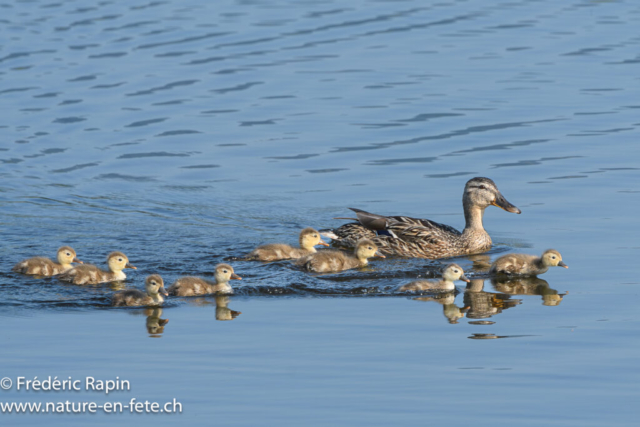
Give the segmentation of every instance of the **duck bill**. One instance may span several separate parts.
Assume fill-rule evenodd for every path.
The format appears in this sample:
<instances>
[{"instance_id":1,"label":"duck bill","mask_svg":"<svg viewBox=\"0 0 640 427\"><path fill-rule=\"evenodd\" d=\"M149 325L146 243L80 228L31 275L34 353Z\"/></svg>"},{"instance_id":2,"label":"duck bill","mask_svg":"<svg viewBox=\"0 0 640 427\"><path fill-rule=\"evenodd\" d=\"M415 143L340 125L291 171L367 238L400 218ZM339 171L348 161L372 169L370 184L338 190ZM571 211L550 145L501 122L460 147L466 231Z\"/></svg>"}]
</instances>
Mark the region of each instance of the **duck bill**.
<instances>
[{"instance_id":1,"label":"duck bill","mask_svg":"<svg viewBox=\"0 0 640 427\"><path fill-rule=\"evenodd\" d=\"M565 268L569 269L567 268L569 268L568 265L567 265L563 262L562 261L558 263L558 266Z\"/></svg>"},{"instance_id":2,"label":"duck bill","mask_svg":"<svg viewBox=\"0 0 640 427\"><path fill-rule=\"evenodd\" d=\"M495 200L494 200L491 204L504 210L508 212L519 214L521 213L521 210L507 201L501 193L498 193Z\"/></svg>"},{"instance_id":3,"label":"duck bill","mask_svg":"<svg viewBox=\"0 0 640 427\"><path fill-rule=\"evenodd\" d=\"M242 278L236 274L234 274L236 273L232 274L230 278L233 279L238 280L242 280Z\"/></svg>"},{"instance_id":4,"label":"duck bill","mask_svg":"<svg viewBox=\"0 0 640 427\"><path fill-rule=\"evenodd\" d=\"M471 281L469 280L464 274L460 276L460 280L461 280L468 283Z\"/></svg>"},{"instance_id":5,"label":"duck bill","mask_svg":"<svg viewBox=\"0 0 640 427\"><path fill-rule=\"evenodd\" d=\"M387 257L380 252L378 250L375 254L376 257L385 258Z\"/></svg>"},{"instance_id":6,"label":"duck bill","mask_svg":"<svg viewBox=\"0 0 640 427\"><path fill-rule=\"evenodd\" d=\"M125 268L137 269L138 268L128 263L125 266Z\"/></svg>"},{"instance_id":7,"label":"duck bill","mask_svg":"<svg viewBox=\"0 0 640 427\"><path fill-rule=\"evenodd\" d=\"M159 292L163 295L165 296L169 296L169 295L165 288L161 288Z\"/></svg>"},{"instance_id":8,"label":"duck bill","mask_svg":"<svg viewBox=\"0 0 640 427\"><path fill-rule=\"evenodd\" d=\"M318 244L319 245L328 247L331 245L329 244L328 243L321 240L320 241Z\"/></svg>"},{"instance_id":9,"label":"duck bill","mask_svg":"<svg viewBox=\"0 0 640 427\"><path fill-rule=\"evenodd\" d=\"M76 257L74 257L72 261L74 263L84 264L82 263L84 262L80 260Z\"/></svg>"}]
</instances>

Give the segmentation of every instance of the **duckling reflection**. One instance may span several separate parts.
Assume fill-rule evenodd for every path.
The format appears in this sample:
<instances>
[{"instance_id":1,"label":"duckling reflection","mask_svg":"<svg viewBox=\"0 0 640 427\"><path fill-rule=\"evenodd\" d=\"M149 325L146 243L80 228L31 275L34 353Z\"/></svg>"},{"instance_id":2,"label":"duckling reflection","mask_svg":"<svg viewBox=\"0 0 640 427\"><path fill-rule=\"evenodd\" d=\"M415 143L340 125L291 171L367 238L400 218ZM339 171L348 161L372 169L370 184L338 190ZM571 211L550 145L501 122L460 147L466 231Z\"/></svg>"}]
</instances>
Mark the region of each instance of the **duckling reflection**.
<instances>
[{"instance_id":1,"label":"duckling reflection","mask_svg":"<svg viewBox=\"0 0 640 427\"><path fill-rule=\"evenodd\" d=\"M147 317L146 322L146 326L147 330L151 337L160 337L164 330L165 325L169 322L169 319L161 319L160 317L162 314L162 309L158 307L156 308L150 308L145 310L144 313Z\"/></svg>"},{"instance_id":2,"label":"duckling reflection","mask_svg":"<svg viewBox=\"0 0 640 427\"><path fill-rule=\"evenodd\" d=\"M466 313L467 318L472 319L482 319L491 317L502 312L502 311L515 306L521 304L521 300L515 299L510 299L510 295L492 293L484 291L484 279L476 279L471 280L466 289L464 294L463 301L464 305L470 307Z\"/></svg>"},{"instance_id":3,"label":"duckling reflection","mask_svg":"<svg viewBox=\"0 0 640 427\"><path fill-rule=\"evenodd\" d=\"M502 277L491 278L491 282L495 290L502 293L512 295L538 295L542 296L542 304L546 306L555 306L559 305L566 294L560 294L557 290L550 288L549 283L542 279L535 277L518 277L516 278Z\"/></svg>"},{"instance_id":4,"label":"duckling reflection","mask_svg":"<svg viewBox=\"0 0 640 427\"><path fill-rule=\"evenodd\" d=\"M491 266L491 258L489 254L476 254L467 256L467 259L473 262L473 271L477 273L488 272Z\"/></svg>"},{"instance_id":5,"label":"duckling reflection","mask_svg":"<svg viewBox=\"0 0 640 427\"><path fill-rule=\"evenodd\" d=\"M442 305L443 307L443 314L450 324L459 324L458 320L464 317L466 312L469 307L460 307L455 304L455 298L456 296L454 292L448 292L441 295L436 296L432 297L423 297L413 298L414 300L419 301L432 301Z\"/></svg>"},{"instance_id":6,"label":"duckling reflection","mask_svg":"<svg viewBox=\"0 0 640 427\"><path fill-rule=\"evenodd\" d=\"M232 310L228 307L230 299L229 295L217 295L214 299L213 303L210 298L198 297L189 299L187 303L198 306L205 306L212 305L214 302L216 306L216 320L223 321L233 320L243 312Z\"/></svg>"}]
</instances>

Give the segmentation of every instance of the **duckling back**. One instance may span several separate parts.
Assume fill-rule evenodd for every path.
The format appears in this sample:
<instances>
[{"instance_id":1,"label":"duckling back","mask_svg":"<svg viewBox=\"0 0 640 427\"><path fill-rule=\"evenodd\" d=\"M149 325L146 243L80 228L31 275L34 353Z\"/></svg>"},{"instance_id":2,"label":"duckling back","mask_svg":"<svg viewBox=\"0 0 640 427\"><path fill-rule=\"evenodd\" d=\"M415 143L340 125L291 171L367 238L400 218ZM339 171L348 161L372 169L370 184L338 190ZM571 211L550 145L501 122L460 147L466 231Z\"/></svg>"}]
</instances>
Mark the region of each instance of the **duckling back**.
<instances>
[{"instance_id":1,"label":"duckling back","mask_svg":"<svg viewBox=\"0 0 640 427\"><path fill-rule=\"evenodd\" d=\"M77 285L98 284L118 280L123 280L119 277L114 277L116 276L113 272L104 271L94 265L89 264L85 264L74 267L58 276L60 280L72 283ZM120 272L123 276L125 275Z\"/></svg>"},{"instance_id":2,"label":"duckling back","mask_svg":"<svg viewBox=\"0 0 640 427\"><path fill-rule=\"evenodd\" d=\"M308 271L321 273L326 272L337 272L362 266L362 264L355 256L349 255L344 252L335 250L326 250L300 258L296 264L297 265Z\"/></svg>"},{"instance_id":3,"label":"duckling back","mask_svg":"<svg viewBox=\"0 0 640 427\"><path fill-rule=\"evenodd\" d=\"M517 254L513 253L499 257L492 265L489 273L494 274L520 275L527 276L541 274L547 271L548 267L542 265L540 257L526 254Z\"/></svg>"},{"instance_id":4,"label":"duckling back","mask_svg":"<svg viewBox=\"0 0 640 427\"><path fill-rule=\"evenodd\" d=\"M269 244L263 245L255 249L246 256L246 259L251 260L256 260L268 262L289 259L296 259L309 253L308 252L291 246L286 244Z\"/></svg>"},{"instance_id":5,"label":"duckling back","mask_svg":"<svg viewBox=\"0 0 640 427\"><path fill-rule=\"evenodd\" d=\"M13 267L12 271L23 274L46 276L51 276L61 274L68 269L56 263L49 259L44 257L34 257L22 261L18 263Z\"/></svg>"},{"instance_id":6,"label":"duckling back","mask_svg":"<svg viewBox=\"0 0 640 427\"><path fill-rule=\"evenodd\" d=\"M155 299L147 294L136 289L124 290L113 295L112 300L112 306L142 306L159 305L163 303L164 299L159 295Z\"/></svg>"}]
</instances>

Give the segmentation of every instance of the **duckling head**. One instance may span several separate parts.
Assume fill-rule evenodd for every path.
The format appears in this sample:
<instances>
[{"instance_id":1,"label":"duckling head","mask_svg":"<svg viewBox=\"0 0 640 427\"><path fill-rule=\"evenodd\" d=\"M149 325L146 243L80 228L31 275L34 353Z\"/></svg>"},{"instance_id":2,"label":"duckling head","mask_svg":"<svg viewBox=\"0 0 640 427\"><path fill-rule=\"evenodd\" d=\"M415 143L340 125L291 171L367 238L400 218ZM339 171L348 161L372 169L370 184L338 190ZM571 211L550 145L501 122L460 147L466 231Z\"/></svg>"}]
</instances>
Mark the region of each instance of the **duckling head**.
<instances>
[{"instance_id":1,"label":"duckling head","mask_svg":"<svg viewBox=\"0 0 640 427\"><path fill-rule=\"evenodd\" d=\"M443 271L442 275L445 280L453 282L453 281L460 280L467 282L471 281L465 276L462 268L458 264L452 263L446 266Z\"/></svg>"},{"instance_id":2,"label":"duckling head","mask_svg":"<svg viewBox=\"0 0 640 427\"><path fill-rule=\"evenodd\" d=\"M568 266L562 261L562 257L560 253L553 249L549 249L543 253L542 257L542 261L544 265L548 267L553 266L558 266L568 268Z\"/></svg>"},{"instance_id":3,"label":"duckling head","mask_svg":"<svg viewBox=\"0 0 640 427\"><path fill-rule=\"evenodd\" d=\"M241 280L242 278L234 273L234 269L228 264L221 263L223 264L219 264L215 267L214 276L217 283L226 283L230 280L233 279L237 280Z\"/></svg>"},{"instance_id":4,"label":"duckling head","mask_svg":"<svg viewBox=\"0 0 640 427\"><path fill-rule=\"evenodd\" d=\"M57 257L59 264L66 265L73 263L78 263L82 264L83 262L78 259L75 250L68 246L64 246L59 248L57 252Z\"/></svg>"},{"instance_id":5,"label":"duckling head","mask_svg":"<svg viewBox=\"0 0 640 427\"><path fill-rule=\"evenodd\" d=\"M164 294L162 295L168 296L168 292L164 289L164 282L160 275L154 274L147 277L145 281L145 289L149 295L155 295L159 293Z\"/></svg>"},{"instance_id":6,"label":"duckling head","mask_svg":"<svg viewBox=\"0 0 640 427\"><path fill-rule=\"evenodd\" d=\"M356 257L361 260L365 260L375 256L379 257L384 258L386 257L378 251L378 246L372 241L368 239L362 239L358 241L356 246L355 253Z\"/></svg>"},{"instance_id":7,"label":"duckling head","mask_svg":"<svg viewBox=\"0 0 640 427\"><path fill-rule=\"evenodd\" d=\"M329 244L321 240L321 236L319 232L314 229L309 227L302 230L299 237L299 241L300 247L307 250L312 249L315 245L329 246Z\"/></svg>"},{"instance_id":8,"label":"duckling head","mask_svg":"<svg viewBox=\"0 0 640 427\"><path fill-rule=\"evenodd\" d=\"M126 255L121 252L113 252L108 256L107 263L111 271L116 272L121 271L126 268L138 269L136 267L130 264L128 259Z\"/></svg>"},{"instance_id":9,"label":"duckling head","mask_svg":"<svg viewBox=\"0 0 640 427\"><path fill-rule=\"evenodd\" d=\"M507 201L498 189L496 185L491 179L482 177L475 177L468 181L465 186L463 197L463 206L476 206L484 209L491 205L499 207L508 212L520 214L521 210Z\"/></svg>"}]
</instances>

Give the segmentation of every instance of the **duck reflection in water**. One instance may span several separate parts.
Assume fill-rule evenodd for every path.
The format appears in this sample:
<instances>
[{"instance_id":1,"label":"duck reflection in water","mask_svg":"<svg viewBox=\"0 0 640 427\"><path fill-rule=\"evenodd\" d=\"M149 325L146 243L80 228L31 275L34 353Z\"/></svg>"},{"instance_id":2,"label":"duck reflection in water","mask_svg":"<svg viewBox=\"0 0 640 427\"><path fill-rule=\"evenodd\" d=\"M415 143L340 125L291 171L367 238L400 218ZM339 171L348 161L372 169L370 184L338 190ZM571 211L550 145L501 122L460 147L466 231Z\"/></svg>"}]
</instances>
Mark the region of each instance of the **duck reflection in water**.
<instances>
[{"instance_id":1,"label":"duck reflection in water","mask_svg":"<svg viewBox=\"0 0 640 427\"><path fill-rule=\"evenodd\" d=\"M464 317L466 312L469 307L460 307L455 304L456 293L452 292L448 292L441 295L430 297L418 297L413 299L417 301L432 301L442 305L443 309L443 314L450 324L457 324L459 319Z\"/></svg>"},{"instance_id":2,"label":"duck reflection in water","mask_svg":"<svg viewBox=\"0 0 640 427\"><path fill-rule=\"evenodd\" d=\"M202 297L189 299L187 303L198 306L207 306L211 305L215 302L216 308L216 320L223 321L233 320L243 312L232 310L228 307L230 297L226 295L219 295L215 297L213 303L210 298L206 298Z\"/></svg>"},{"instance_id":3,"label":"duck reflection in water","mask_svg":"<svg viewBox=\"0 0 640 427\"><path fill-rule=\"evenodd\" d=\"M165 325L169 322L169 319L161 319L160 317L162 314L162 309L158 307L154 308L149 308L144 310L144 314L147 316L146 321L146 326L147 330L151 337L157 338L161 337L164 330Z\"/></svg>"},{"instance_id":4,"label":"duck reflection in water","mask_svg":"<svg viewBox=\"0 0 640 427\"><path fill-rule=\"evenodd\" d=\"M496 277L491 279L492 287L498 292L510 295L538 295L542 296L542 304L546 306L556 306L560 304L566 293L562 294L554 289L550 288L549 283L545 280L535 277L519 277L515 278L503 277Z\"/></svg>"},{"instance_id":5,"label":"duck reflection in water","mask_svg":"<svg viewBox=\"0 0 640 427\"><path fill-rule=\"evenodd\" d=\"M521 304L521 300L517 299L511 299L510 295L492 293L484 291L484 279L475 278L470 280L464 293L463 302L465 306L469 308L466 314L468 319L481 319L488 318L500 313L504 310Z\"/></svg>"}]
</instances>

